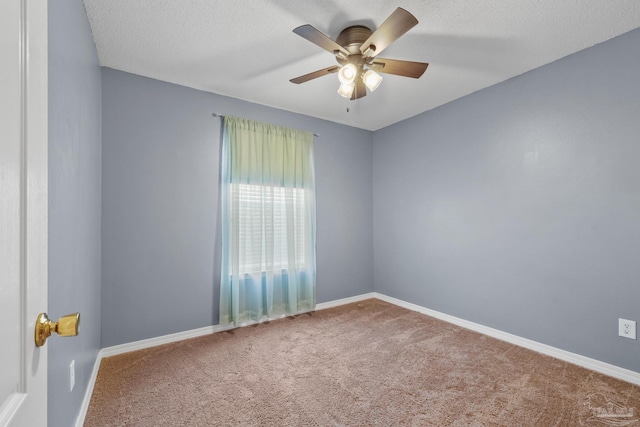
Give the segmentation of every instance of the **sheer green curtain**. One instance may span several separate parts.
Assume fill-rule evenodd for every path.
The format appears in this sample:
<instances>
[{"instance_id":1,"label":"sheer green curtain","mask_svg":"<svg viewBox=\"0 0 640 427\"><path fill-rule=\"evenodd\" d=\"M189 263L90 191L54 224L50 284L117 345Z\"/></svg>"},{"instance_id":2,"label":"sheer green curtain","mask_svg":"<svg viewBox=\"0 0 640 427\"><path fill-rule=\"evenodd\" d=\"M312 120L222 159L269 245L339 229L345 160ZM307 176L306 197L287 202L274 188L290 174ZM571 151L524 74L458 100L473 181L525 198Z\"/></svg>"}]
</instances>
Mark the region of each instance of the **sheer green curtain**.
<instances>
[{"instance_id":1,"label":"sheer green curtain","mask_svg":"<svg viewBox=\"0 0 640 427\"><path fill-rule=\"evenodd\" d=\"M220 324L233 323L237 325L313 310L316 302L315 292L316 274L315 251L315 195L313 145L313 135L308 132L232 117L225 117L223 122L222 171L222 255L220 301Z\"/></svg>"}]
</instances>

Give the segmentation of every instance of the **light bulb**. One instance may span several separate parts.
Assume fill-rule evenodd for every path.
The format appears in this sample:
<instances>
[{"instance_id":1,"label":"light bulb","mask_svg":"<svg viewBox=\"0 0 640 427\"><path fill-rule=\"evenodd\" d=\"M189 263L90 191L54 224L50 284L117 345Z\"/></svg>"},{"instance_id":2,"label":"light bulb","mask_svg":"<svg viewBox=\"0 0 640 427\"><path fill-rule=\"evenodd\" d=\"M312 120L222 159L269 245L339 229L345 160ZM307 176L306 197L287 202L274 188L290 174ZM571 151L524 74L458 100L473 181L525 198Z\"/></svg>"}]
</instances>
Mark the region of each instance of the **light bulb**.
<instances>
[{"instance_id":1,"label":"light bulb","mask_svg":"<svg viewBox=\"0 0 640 427\"><path fill-rule=\"evenodd\" d=\"M365 84L370 91L375 91L380 84L383 78L377 73L373 70L367 70L362 77Z\"/></svg>"},{"instance_id":2,"label":"light bulb","mask_svg":"<svg viewBox=\"0 0 640 427\"><path fill-rule=\"evenodd\" d=\"M348 84L354 82L357 74L357 68L353 63L348 63L343 66L340 70L338 74L339 81L343 84Z\"/></svg>"},{"instance_id":3,"label":"light bulb","mask_svg":"<svg viewBox=\"0 0 640 427\"><path fill-rule=\"evenodd\" d=\"M355 83L342 83L339 88L337 92L342 96L346 98L351 98L351 96L355 87Z\"/></svg>"}]
</instances>

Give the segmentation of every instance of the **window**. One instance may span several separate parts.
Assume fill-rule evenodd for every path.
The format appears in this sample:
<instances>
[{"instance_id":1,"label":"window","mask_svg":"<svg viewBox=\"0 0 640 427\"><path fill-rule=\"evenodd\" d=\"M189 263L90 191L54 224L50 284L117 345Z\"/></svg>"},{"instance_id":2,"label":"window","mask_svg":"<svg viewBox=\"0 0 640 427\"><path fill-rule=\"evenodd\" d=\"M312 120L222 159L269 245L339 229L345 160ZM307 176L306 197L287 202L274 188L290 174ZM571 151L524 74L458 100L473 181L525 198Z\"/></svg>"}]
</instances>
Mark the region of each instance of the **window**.
<instances>
[{"instance_id":1,"label":"window","mask_svg":"<svg viewBox=\"0 0 640 427\"><path fill-rule=\"evenodd\" d=\"M305 197L310 197L304 189L243 184L231 184L232 206L238 206L238 221L240 249L239 274L284 270L289 268L289 240L293 245L292 251L295 268L305 267L307 261L305 248L310 232L306 226L305 215ZM291 221L293 226L288 232L287 221L287 211L289 205L292 215Z\"/></svg>"}]
</instances>

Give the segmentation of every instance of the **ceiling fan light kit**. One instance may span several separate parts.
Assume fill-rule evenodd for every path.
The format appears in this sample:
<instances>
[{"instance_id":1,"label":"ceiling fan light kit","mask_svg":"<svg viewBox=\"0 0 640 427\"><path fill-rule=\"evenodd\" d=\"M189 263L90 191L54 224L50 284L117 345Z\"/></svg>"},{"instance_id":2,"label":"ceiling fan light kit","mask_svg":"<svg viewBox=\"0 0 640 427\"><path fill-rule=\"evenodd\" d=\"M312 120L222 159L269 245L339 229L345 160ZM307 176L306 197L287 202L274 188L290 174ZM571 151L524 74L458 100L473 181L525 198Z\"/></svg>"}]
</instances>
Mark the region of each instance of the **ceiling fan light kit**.
<instances>
[{"instance_id":1,"label":"ceiling fan light kit","mask_svg":"<svg viewBox=\"0 0 640 427\"><path fill-rule=\"evenodd\" d=\"M341 67L338 74L339 81L343 84L349 84L354 82L358 71L356 66L352 63L348 63Z\"/></svg>"},{"instance_id":2,"label":"ceiling fan light kit","mask_svg":"<svg viewBox=\"0 0 640 427\"><path fill-rule=\"evenodd\" d=\"M289 80L293 83L299 84L329 74L337 72L340 85L338 92L341 96L354 100L366 96L366 90L373 91L379 86L383 78L378 73L390 74L407 77L418 78L423 74L427 67L427 63L380 58L376 56L397 39L418 23L417 19L409 12L401 8L397 8L373 33L369 28L359 25L351 26L344 29L335 41L308 24L295 28L293 32L333 54L340 65L326 68Z\"/></svg>"},{"instance_id":3,"label":"ceiling fan light kit","mask_svg":"<svg viewBox=\"0 0 640 427\"><path fill-rule=\"evenodd\" d=\"M383 77L370 68L363 74L362 78L365 84L370 91L375 91L382 81Z\"/></svg>"},{"instance_id":4,"label":"ceiling fan light kit","mask_svg":"<svg viewBox=\"0 0 640 427\"><path fill-rule=\"evenodd\" d=\"M337 93L346 98L350 98L353 92L355 87L355 83L342 83L339 87Z\"/></svg>"}]
</instances>

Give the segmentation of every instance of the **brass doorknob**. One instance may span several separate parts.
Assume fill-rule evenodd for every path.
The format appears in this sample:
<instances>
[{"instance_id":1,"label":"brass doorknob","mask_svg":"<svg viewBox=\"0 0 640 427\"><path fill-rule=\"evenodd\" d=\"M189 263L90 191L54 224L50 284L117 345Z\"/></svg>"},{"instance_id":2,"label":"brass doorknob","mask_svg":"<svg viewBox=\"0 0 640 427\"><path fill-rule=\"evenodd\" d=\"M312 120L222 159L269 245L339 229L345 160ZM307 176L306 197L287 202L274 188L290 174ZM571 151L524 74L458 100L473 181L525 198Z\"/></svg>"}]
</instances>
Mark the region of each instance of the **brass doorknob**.
<instances>
[{"instance_id":1,"label":"brass doorknob","mask_svg":"<svg viewBox=\"0 0 640 427\"><path fill-rule=\"evenodd\" d=\"M78 329L80 318L80 314L76 313L63 316L56 322L51 321L48 317L46 313L40 313L37 319L35 329L35 343L37 347L39 347L45 344L47 338L55 331L60 336L74 336L78 335Z\"/></svg>"}]
</instances>

